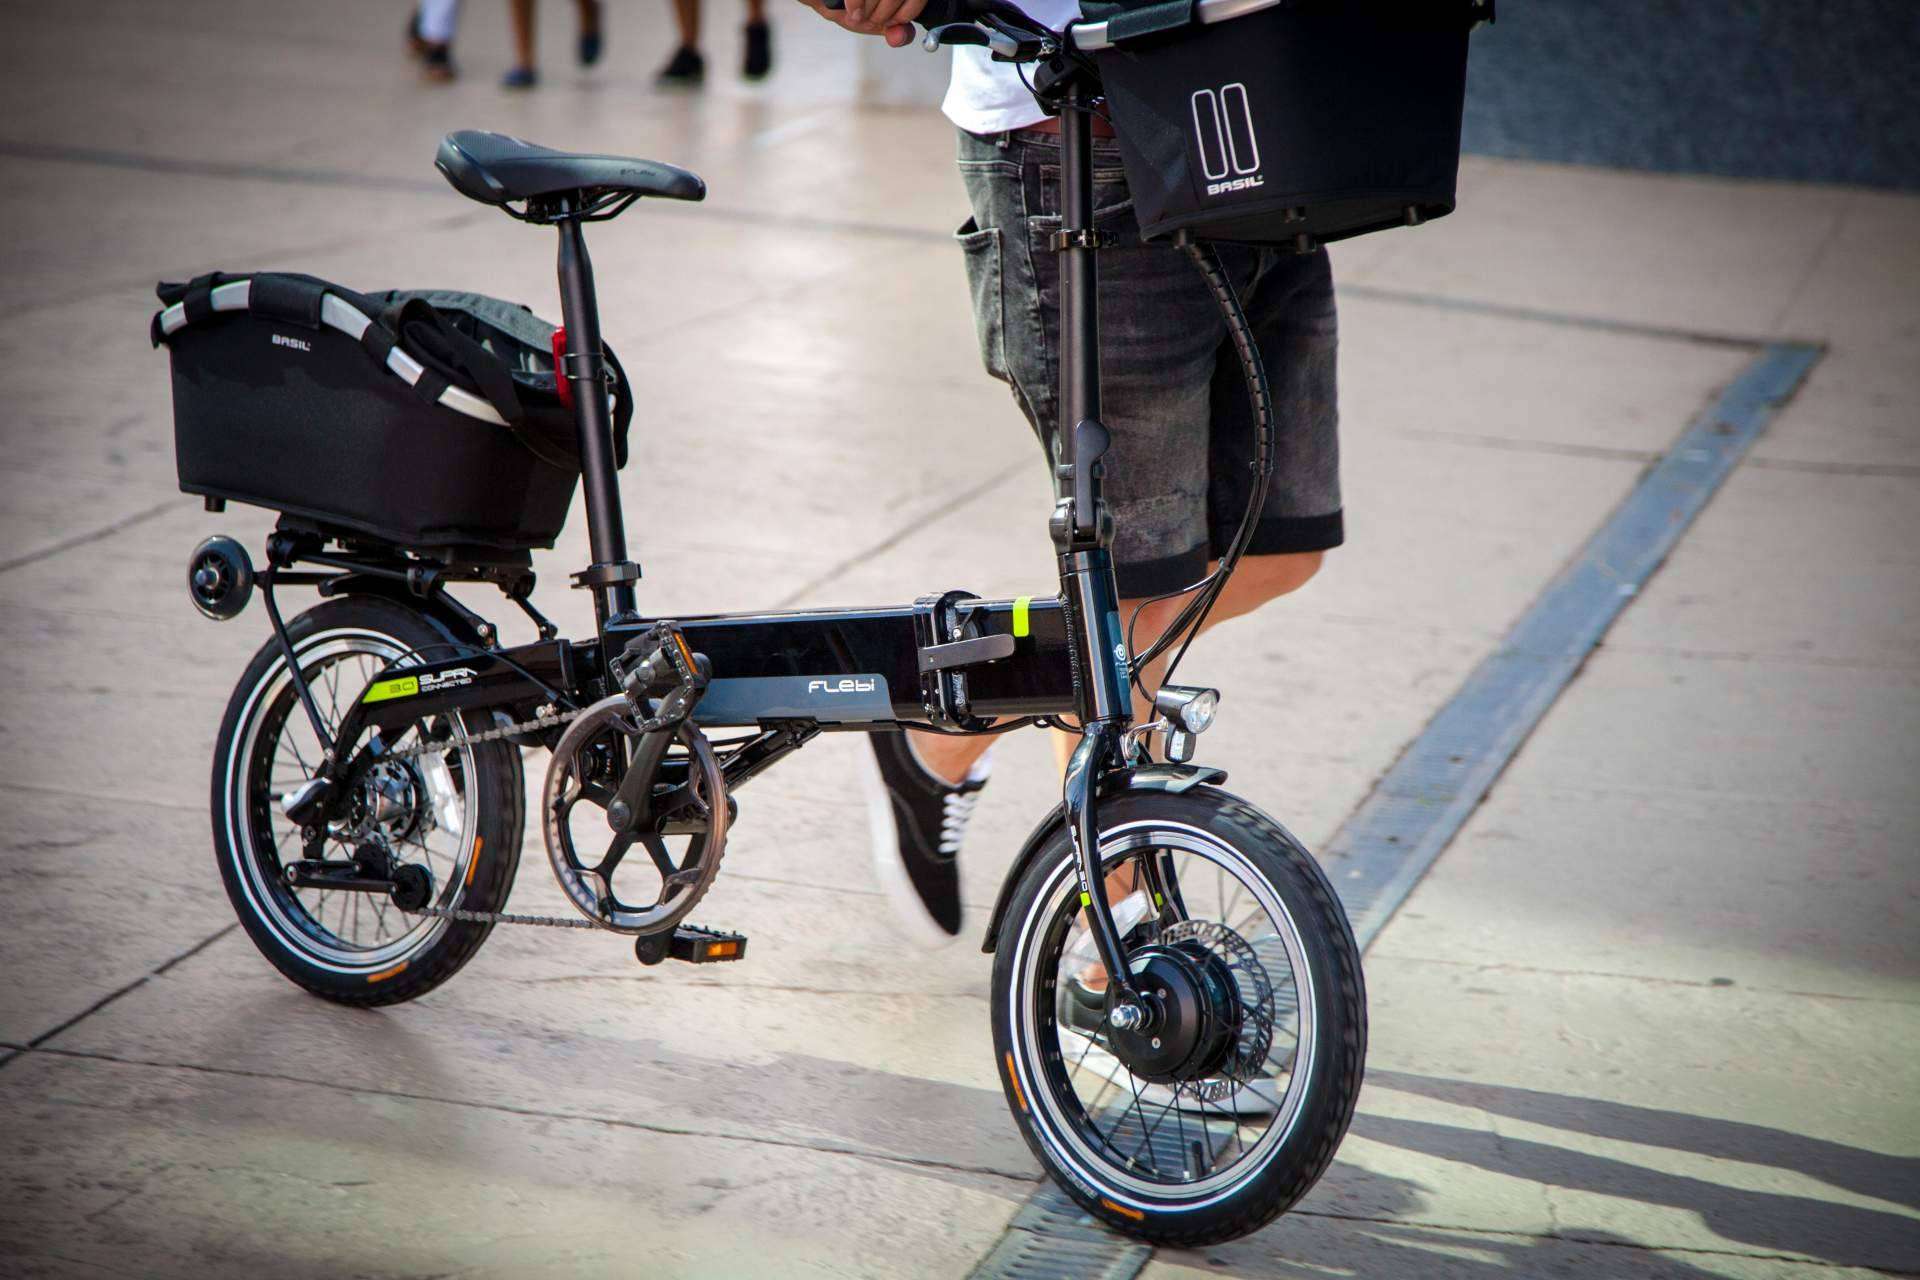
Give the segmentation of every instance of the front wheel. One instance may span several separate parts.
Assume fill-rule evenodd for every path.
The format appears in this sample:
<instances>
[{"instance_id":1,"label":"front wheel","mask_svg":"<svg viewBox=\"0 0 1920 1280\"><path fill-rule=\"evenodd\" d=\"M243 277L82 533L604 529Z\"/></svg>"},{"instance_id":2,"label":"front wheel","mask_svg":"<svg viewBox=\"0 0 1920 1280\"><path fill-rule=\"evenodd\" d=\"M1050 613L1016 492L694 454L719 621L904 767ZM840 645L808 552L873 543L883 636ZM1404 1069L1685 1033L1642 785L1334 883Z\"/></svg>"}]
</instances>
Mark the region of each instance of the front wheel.
<instances>
[{"instance_id":1,"label":"front wheel","mask_svg":"<svg viewBox=\"0 0 1920 1280\"><path fill-rule=\"evenodd\" d=\"M1017 885L997 940L992 992L994 1045L1012 1114L1037 1158L1074 1201L1113 1228L1157 1243L1196 1247L1257 1231L1300 1199L1326 1170L1351 1120L1365 1062L1366 1010L1359 954L1348 920L1324 875L1308 853L1276 822L1230 794L1203 787L1190 793L1130 792L1100 803L1100 850L1104 879L1135 983L1153 1015L1144 1029L1117 1030L1106 1007L1106 977L1088 932L1068 833L1057 828Z\"/></svg>"},{"instance_id":2,"label":"front wheel","mask_svg":"<svg viewBox=\"0 0 1920 1280\"><path fill-rule=\"evenodd\" d=\"M477 952L491 924L408 914L384 894L291 886L286 867L305 856L303 833L283 814L281 798L313 776L323 753L278 644L270 639L254 657L234 691L217 740L211 787L213 837L219 869L236 913L256 946L286 977L315 994L344 1003L378 1006L418 997L446 980ZM474 716L453 713L419 719L389 736L393 755L350 776L345 801L321 834L323 860L344 861L373 854L423 871L431 904L481 913L500 910L510 890L523 832L523 779L517 749L502 741L462 743L466 735L492 726ZM420 613L383 600L351 596L321 604L290 621L288 637L330 735L369 682L390 664L444 658L451 638Z\"/></svg>"}]
</instances>

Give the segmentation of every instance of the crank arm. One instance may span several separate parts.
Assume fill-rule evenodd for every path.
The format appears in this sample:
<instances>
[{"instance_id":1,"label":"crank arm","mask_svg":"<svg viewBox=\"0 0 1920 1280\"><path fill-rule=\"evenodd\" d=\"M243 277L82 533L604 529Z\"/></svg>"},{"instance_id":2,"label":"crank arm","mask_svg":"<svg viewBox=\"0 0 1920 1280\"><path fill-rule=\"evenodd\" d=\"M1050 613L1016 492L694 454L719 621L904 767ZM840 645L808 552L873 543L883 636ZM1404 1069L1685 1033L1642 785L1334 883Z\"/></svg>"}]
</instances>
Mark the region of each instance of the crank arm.
<instances>
[{"instance_id":1,"label":"crank arm","mask_svg":"<svg viewBox=\"0 0 1920 1280\"><path fill-rule=\"evenodd\" d=\"M368 875L363 867L351 860L321 860L308 859L286 864L283 871L287 884L293 888L386 894L393 890L395 883L391 878Z\"/></svg>"}]
</instances>

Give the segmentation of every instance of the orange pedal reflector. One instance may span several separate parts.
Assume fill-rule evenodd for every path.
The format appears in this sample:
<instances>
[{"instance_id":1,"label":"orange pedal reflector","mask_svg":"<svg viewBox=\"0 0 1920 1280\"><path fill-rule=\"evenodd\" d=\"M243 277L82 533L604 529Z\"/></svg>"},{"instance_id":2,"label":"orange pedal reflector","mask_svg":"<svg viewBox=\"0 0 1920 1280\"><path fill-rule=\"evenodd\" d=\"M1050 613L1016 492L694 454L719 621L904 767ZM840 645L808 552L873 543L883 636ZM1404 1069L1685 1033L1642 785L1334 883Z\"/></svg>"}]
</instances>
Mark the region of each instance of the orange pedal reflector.
<instances>
[{"instance_id":1,"label":"orange pedal reflector","mask_svg":"<svg viewBox=\"0 0 1920 1280\"><path fill-rule=\"evenodd\" d=\"M675 928L667 944L665 957L693 963L708 963L739 960L744 957L747 939L741 935L690 924L681 924Z\"/></svg>"}]
</instances>

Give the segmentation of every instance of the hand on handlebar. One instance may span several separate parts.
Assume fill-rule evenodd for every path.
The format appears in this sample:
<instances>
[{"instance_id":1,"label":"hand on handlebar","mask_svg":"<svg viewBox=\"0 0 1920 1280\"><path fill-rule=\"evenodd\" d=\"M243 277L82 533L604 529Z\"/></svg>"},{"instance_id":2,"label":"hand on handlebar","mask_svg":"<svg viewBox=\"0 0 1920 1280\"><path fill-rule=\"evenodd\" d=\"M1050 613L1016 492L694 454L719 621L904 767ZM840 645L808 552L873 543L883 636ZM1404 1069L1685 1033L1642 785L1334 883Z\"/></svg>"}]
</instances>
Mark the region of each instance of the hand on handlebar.
<instances>
[{"instance_id":1,"label":"hand on handlebar","mask_svg":"<svg viewBox=\"0 0 1920 1280\"><path fill-rule=\"evenodd\" d=\"M927 0L799 0L805 5L830 22L852 32L883 36L891 47L902 47L913 39L912 23L927 5Z\"/></svg>"}]
</instances>

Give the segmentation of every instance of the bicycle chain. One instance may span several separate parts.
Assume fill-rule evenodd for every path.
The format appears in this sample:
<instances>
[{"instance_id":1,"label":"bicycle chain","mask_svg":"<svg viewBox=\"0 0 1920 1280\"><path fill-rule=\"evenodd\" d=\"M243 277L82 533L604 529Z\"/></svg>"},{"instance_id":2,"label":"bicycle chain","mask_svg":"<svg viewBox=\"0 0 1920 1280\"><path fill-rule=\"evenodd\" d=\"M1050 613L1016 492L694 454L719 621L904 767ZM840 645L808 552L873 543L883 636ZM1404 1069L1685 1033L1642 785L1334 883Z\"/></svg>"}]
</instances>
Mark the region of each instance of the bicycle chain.
<instances>
[{"instance_id":1,"label":"bicycle chain","mask_svg":"<svg viewBox=\"0 0 1920 1280\"><path fill-rule=\"evenodd\" d=\"M433 752L442 752L566 724L582 715L588 708L580 707L498 727L470 735L457 734L445 740L426 741L415 747L389 749L386 758L409 758ZM602 927L580 916L559 917L500 912L487 912L436 906L428 906L405 914L422 917L447 919L463 923L507 924L568 929L598 930Z\"/></svg>"},{"instance_id":2,"label":"bicycle chain","mask_svg":"<svg viewBox=\"0 0 1920 1280\"><path fill-rule=\"evenodd\" d=\"M582 715L589 708L575 708L550 715L541 715L527 721L512 723L470 735L456 734L444 740L423 740L420 745L402 748L389 748L384 754L384 758L401 759L450 750L510 737L523 733L560 726L568 723Z\"/></svg>"},{"instance_id":3,"label":"bicycle chain","mask_svg":"<svg viewBox=\"0 0 1920 1280\"><path fill-rule=\"evenodd\" d=\"M407 914L425 917L449 919L457 922L523 925L567 929L600 930L601 926L581 917L540 916L500 912L484 912L434 906L429 906Z\"/></svg>"}]
</instances>

